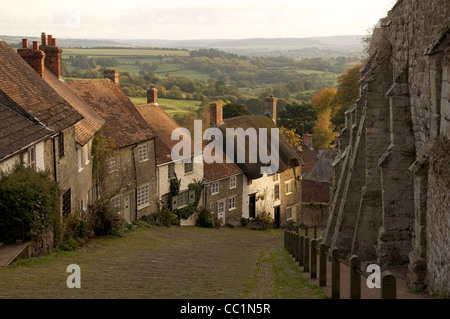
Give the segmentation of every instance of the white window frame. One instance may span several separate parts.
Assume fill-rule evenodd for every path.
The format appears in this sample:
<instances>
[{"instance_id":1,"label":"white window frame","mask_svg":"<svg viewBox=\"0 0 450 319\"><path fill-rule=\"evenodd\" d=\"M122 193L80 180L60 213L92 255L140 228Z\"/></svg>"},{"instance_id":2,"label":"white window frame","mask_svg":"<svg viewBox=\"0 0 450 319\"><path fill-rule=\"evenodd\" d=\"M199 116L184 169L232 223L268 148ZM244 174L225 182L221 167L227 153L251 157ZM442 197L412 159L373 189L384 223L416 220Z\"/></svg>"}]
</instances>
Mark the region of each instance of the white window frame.
<instances>
[{"instance_id":1,"label":"white window frame","mask_svg":"<svg viewBox=\"0 0 450 319\"><path fill-rule=\"evenodd\" d=\"M178 203L177 208L181 208L189 205L189 190L185 190L187 191L181 191L178 195ZM184 201L185 199L185 203Z\"/></svg>"},{"instance_id":2,"label":"white window frame","mask_svg":"<svg viewBox=\"0 0 450 319\"><path fill-rule=\"evenodd\" d=\"M168 178L169 180L175 178L176 174L175 176L175 163L169 163L168 166ZM173 174L171 177L171 167L172 169Z\"/></svg>"},{"instance_id":3,"label":"white window frame","mask_svg":"<svg viewBox=\"0 0 450 319\"><path fill-rule=\"evenodd\" d=\"M118 209L119 213L120 212L121 204L121 195L118 195L116 196L111 199L111 203L114 209Z\"/></svg>"},{"instance_id":4,"label":"white window frame","mask_svg":"<svg viewBox=\"0 0 450 319\"><path fill-rule=\"evenodd\" d=\"M108 158L107 157L106 164L107 162L108 173L110 173L114 172L118 170L117 166L117 162L115 157L113 156Z\"/></svg>"},{"instance_id":5,"label":"white window frame","mask_svg":"<svg viewBox=\"0 0 450 319\"><path fill-rule=\"evenodd\" d=\"M292 181L294 180L288 180L290 181L286 181L285 184L285 195L288 195L293 193L292 188Z\"/></svg>"},{"instance_id":6,"label":"white window frame","mask_svg":"<svg viewBox=\"0 0 450 319\"><path fill-rule=\"evenodd\" d=\"M82 149L81 147L77 149L78 166L78 172L80 172L84 169L82 157Z\"/></svg>"},{"instance_id":7,"label":"white window frame","mask_svg":"<svg viewBox=\"0 0 450 319\"><path fill-rule=\"evenodd\" d=\"M221 201L219 202L218 203L218 214L223 213L224 215L225 211L225 201Z\"/></svg>"},{"instance_id":8,"label":"white window frame","mask_svg":"<svg viewBox=\"0 0 450 319\"><path fill-rule=\"evenodd\" d=\"M211 195L214 195L219 194L219 182L214 182L216 183L212 183L211 186ZM216 185L217 187L215 187ZM214 189L216 188L216 190Z\"/></svg>"},{"instance_id":9,"label":"white window frame","mask_svg":"<svg viewBox=\"0 0 450 319\"><path fill-rule=\"evenodd\" d=\"M296 214L296 206L291 206L286 208L286 218L287 220L292 219L294 218L294 214Z\"/></svg>"},{"instance_id":10,"label":"white window frame","mask_svg":"<svg viewBox=\"0 0 450 319\"><path fill-rule=\"evenodd\" d=\"M149 184L145 184L140 186L137 188L137 210L142 209L150 205L150 188Z\"/></svg>"},{"instance_id":11,"label":"white window frame","mask_svg":"<svg viewBox=\"0 0 450 319\"><path fill-rule=\"evenodd\" d=\"M228 209L229 211L237 209L236 208L236 196L229 198L228 201Z\"/></svg>"},{"instance_id":12,"label":"white window frame","mask_svg":"<svg viewBox=\"0 0 450 319\"><path fill-rule=\"evenodd\" d=\"M193 159L192 157L190 163L184 162L184 174L186 175L190 174L194 172L194 166ZM189 168L188 170L186 169Z\"/></svg>"},{"instance_id":13,"label":"white window frame","mask_svg":"<svg viewBox=\"0 0 450 319\"><path fill-rule=\"evenodd\" d=\"M88 165L90 161L89 147L89 143L86 143L85 148L85 165Z\"/></svg>"},{"instance_id":14,"label":"white window frame","mask_svg":"<svg viewBox=\"0 0 450 319\"><path fill-rule=\"evenodd\" d=\"M211 203L210 204L210 209L211 213L213 213L214 215L215 211L215 203L213 202Z\"/></svg>"},{"instance_id":15,"label":"white window frame","mask_svg":"<svg viewBox=\"0 0 450 319\"><path fill-rule=\"evenodd\" d=\"M149 160L148 151L148 144L146 143L142 144L141 143L138 147L138 150L139 162L145 162Z\"/></svg>"},{"instance_id":16,"label":"white window frame","mask_svg":"<svg viewBox=\"0 0 450 319\"><path fill-rule=\"evenodd\" d=\"M230 177L230 189L232 189L236 188L237 180L236 176L232 176L234 177Z\"/></svg>"},{"instance_id":17,"label":"white window frame","mask_svg":"<svg viewBox=\"0 0 450 319\"><path fill-rule=\"evenodd\" d=\"M28 149L27 156L28 166L34 168L32 169L36 169L36 149L34 145Z\"/></svg>"}]
</instances>

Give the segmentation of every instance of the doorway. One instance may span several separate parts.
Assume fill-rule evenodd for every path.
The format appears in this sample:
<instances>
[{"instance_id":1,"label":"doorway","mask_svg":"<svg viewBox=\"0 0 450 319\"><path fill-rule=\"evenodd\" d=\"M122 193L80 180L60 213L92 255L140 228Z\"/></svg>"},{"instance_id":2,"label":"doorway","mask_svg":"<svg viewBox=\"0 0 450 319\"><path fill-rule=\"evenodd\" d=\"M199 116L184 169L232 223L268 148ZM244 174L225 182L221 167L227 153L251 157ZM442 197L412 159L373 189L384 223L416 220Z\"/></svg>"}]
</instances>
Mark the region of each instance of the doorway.
<instances>
[{"instance_id":1,"label":"doorway","mask_svg":"<svg viewBox=\"0 0 450 319\"><path fill-rule=\"evenodd\" d=\"M249 197L249 218L255 218L256 216L256 194L250 194Z\"/></svg>"},{"instance_id":2,"label":"doorway","mask_svg":"<svg viewBox=\"0 0 450 319\"><path fill-rule=\"evenodd\" d=\"M280 207L281 206L278 206L274 208L274 218L275 226L276 228L280 228L281 224Z\"/></svg>"}]
</instances>

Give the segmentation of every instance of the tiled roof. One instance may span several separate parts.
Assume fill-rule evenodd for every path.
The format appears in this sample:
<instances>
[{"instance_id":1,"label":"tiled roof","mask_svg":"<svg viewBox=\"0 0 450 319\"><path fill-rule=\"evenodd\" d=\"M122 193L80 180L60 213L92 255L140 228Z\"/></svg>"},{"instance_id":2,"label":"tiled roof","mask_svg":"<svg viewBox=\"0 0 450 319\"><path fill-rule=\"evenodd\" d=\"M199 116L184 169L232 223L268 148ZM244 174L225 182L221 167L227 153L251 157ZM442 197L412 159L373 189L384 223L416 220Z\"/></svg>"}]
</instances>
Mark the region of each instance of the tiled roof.
<instances>
[{"instance_id":1,"label":"tiled roof","mask_svg":"<svg viewBox=\"0 0 450 319\"><path fill-rule=\"evenodd\" d=\"M333 171L332 166L332 162L334 158L334 154L332 149L328 148L327 150L320 150L318 154L318 159L314 166L305 174L303 176L303 180L309 180L321 182L329 182L331 179Z\"/></svg>"},{"instance_id":2,"label":"tiled roof","mask_svg":"<svg viewBox=\"0 0 450 319\"><path fill-rule=\"evenodd\" d=\"M0 99L3 104L13 109L23 115L28 114L55 132L59 132L73 125L84 118L72 107L53 89L46 83L36 71L32 68L11 48L4 42L0 40Z\"/></svg>"},{"instance_id":3,"label":"tiled roof","mask_svg":"<svg viewBox=\"0 0 450 319\"><path fill-rule=\"evenodd\" d=\"M272 120L266 115L259 115L255 116L240 116L222 120L225 122L218 127L226 135L226 128L235 128L233 129L241 128L246 131L249 128L255 128L258 134L260 128L267 129L267 138L266 142L268 151L270 152L270 145L271 137L270 133L272 128L276 128L276 126ZM282 134L279 134L279 167L278 171L279 173L283 172L290 167L301 165L302 161L286 140ZM257 163L251 163L249 159L248 149L249 145L255 144L259 146L260 139L258 136L257 140L250 140L246 145L245 163L238 163L236 157L235 160L236 164L245 172L247 176L253 179L261 178L261 167L265 165L260 162L259 156L257 156Z\"/></svg>"},{"instance_id":4,"label":"tiled roof","mask_svg":"<svg viewBox=\"0 0 450 319\"><path fill-rule=\"evenodd\" d=\"M243 173L243 171L234 163L229 160L225 152L223 152L223 163L208 163L204 162L203 166L204 170L204 178L209 181L214 181L218 180ZM207 161L207 157L206 153L203 153L203 159ZM205 147L208 143L207 141L203 146ZM212 157L216 153L213 151Z\"/></svg>"},{"instance_id":5,"label":"tiled roof","mask_svg":"<svg viewBox=\"0 0 450 319\"><path fill-rule=\"evenodd\" d=\"M12 155L26 147L39 141L53 133L51 130L38 123L31 121L31 120L0 104L0 117L1 121L0 128L0 160Z\"/></svg>"},{"instance_id":6,"label":"tiled roof","mask_svg":"<svg viewBox=\"0 0 450 319\"><path fill-rule=\"evenodd\" d=\"M321 182L306 180L302 179L302 202L307 203L311 202L320 203L329 203L330 197L330 184L326 182Z\"/></svg>"},{"instance_id":7,"label":"tiled roof","mask_svg":"<svg viewBox=\"0 0 450 319\"><path fill-rule=\"evenodd\" d=\"M156 142L156 150L157 166L172 161L171 154L173 146L177 144L179 140L171 140L172 131L180 127L165 111L161 106L154 104L146 104L144 105L136 105L135 107L139 112L147 123L156 134L157 135ZM191 151L194 151L192 143Z\"/></svg>"},{"instance_id":8,"label":"tiled roof","mask_svg":"<svg viewBox=\"0 0 450 319\"><path fill-rule=\"evenodd\" d=\"M94 109L97 114L107 121L103 130L105 137L113 139L116 146L120 148L155 138L156 135L118 85L114 84L110 79L97 79L96 80L74 81L68 81L66 82L72 90L80 96L88 105Z\"/></svg>"},{"instance_id":9,"label":"tiled roof","mask_svg":"<svg viewBox=\"0 0 450 319\"><path fill-rule=\"evenodd\" d=\"M85 118L75 125L75 134L76 140L79 144L84 145L102 128L106 121L98 115L83 99L79 96L63 81L58 78L50 69L46 68L44 75L45 81L74 108Z\"/></svg>"}]
</instances>

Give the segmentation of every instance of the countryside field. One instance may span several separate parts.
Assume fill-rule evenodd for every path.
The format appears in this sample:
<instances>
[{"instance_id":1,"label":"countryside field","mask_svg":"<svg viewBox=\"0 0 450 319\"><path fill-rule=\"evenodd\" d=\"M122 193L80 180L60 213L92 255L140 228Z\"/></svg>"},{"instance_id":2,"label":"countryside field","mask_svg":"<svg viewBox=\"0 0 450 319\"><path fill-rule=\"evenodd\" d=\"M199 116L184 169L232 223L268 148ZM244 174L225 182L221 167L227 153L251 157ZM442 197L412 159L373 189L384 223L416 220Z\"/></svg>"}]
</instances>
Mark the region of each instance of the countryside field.
<instances>
[{"instance_id":1,"label":"countryside field","mask_svg":"<svg viewBox=\"0 0 450 319\"><path fill-rule=\"evenodd\" d=\"M199 107L201 103L200 101L180 100L170 99L158 98L158 104L170 115L177 113L188 113L191 109L195 109ZM130 97L130 100L136 105L143 104L147 104L147 99L142 97Z\"/></svg>"}]
</instances>

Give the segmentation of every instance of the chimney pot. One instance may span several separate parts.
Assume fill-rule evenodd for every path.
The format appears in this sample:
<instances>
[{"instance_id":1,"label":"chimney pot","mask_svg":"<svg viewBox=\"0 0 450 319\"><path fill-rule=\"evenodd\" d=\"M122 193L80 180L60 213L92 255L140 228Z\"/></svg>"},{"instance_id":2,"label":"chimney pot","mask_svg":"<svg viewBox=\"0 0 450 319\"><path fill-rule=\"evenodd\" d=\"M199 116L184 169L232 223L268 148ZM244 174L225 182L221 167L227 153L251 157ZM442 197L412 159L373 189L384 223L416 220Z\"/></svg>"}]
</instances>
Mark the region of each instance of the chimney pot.
<instances>
[{"instance_id":1,"label":"chimney pot","mask_svg":"<svg viewBox=\"0 0 450 319\"><path fill-rule=\"evenodd\" d=\"M22 48L28 48L29 44L28 46L28 39L22 39Z\"/></svg>"},{"instance_id":2,"label":"chimney pot","mask_svg":"<svg viewBox=\"0 0 450 319\"><path fill-rule=\"evenodd\" d=\"M39 46L38 41L33 41L33 50L39 50Z\"/></svg>"},{"instance_id":3,"label":"chimney pot","mask_svg":"<svg viewBox=\"0 0 450 319\"><path fill-rule=\"evenodd\" d=\"M40 43L44 46L47 45L46 36L45 32L42 32L41 35L41 42L43 43Z\"/></svg>"},{"instance_id":4,"label":"chimney pot","mask_svg":"<svg viewBox=\"0 0 450 319\"><path fill-rule=\"evenodd\" d=\"M52 45L52 35L48 35L47 38L47 43L48 45Z\"/></svg>"},{"instance_id":5,"label":"chimney pot","mask_svg":"<svg viewBox=\"0 0 450 319\"><path fill-rule=\"evenodd\" d=\"M223 123L223 107L222 103L210 103L210 126L212 127L216 127Z\"/></svg>"},{"instance_id":6,"label":"chimney pot","mask_svg":"<svg viewBox=\"0 0 450 319\"><path fill-rule=\"evenodd\" d=\"M54 38L52 38L52 43L51 44L52 46L56 46L56 39Z\"/></svg>"}]
</instances>

